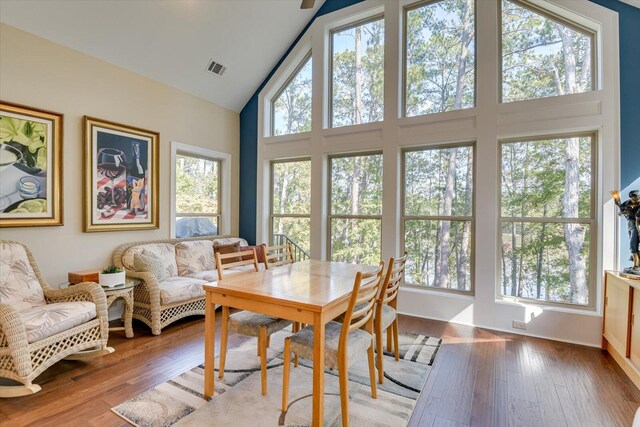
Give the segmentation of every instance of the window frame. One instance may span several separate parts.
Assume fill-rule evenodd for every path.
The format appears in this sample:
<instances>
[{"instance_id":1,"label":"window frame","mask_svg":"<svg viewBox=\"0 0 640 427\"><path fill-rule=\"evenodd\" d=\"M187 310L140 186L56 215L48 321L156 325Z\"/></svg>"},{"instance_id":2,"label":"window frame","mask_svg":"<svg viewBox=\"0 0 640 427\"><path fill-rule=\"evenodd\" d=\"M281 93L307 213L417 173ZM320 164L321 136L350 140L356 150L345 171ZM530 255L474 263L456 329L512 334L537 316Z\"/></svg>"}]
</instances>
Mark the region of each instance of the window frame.
<instances>
[{"instance_id":1,"label":"window frame","mask_svg":"<svg viewBox=\"0 0 640 427\"><path fill-rule=\"evenodd\" d=\"M297 135L310 131L279 135L275 135L275 104L279 98L298 75L301 70L307 64L309 60L312 60L312 50L310 50L303 58L286 80L284 82L280 88L271 98L269 102L270 108L270 130L269 137L292 135ZM311 90L311 101L313 106L313 79L312 77ZM311 114L311 131L313 128L313 118ZM312 73L313 75L313 68Z\"/></svg>"},{"instance_id":2,"label":"window frame","mask_svg":"<svg viewBox=\"0 0 640 427\"><path fill-rule=\"evenodd\" d=\"M406 102L407 98L407 23L408 21L407 16L410 11L441 2L447 0L424 0L404 6L402 10L402 39L401 56L400 97L400 117L405 118L421 117L444 113L449 113L453 111L462 111L471 109L477 107L477 88L478 74L477 36L478 32L477 17L477 4L479 0L474 0L474 9L473 13L474 29L474 96L473 106L454 110L416 115L411 116L407 115L407 106Z\"/></svg>"},{"instance_id":3,"label":"window frame","mask_svg":"<svg viewBox=\"0 0 640 427\"><path fill-rule=\"evenodd\" d=\"M206 214L206 216L217 216L218 222L217 226L218 236L231 234L231 193L232 171L232 156L227 153L216 151L201 147L185 144L175 141L171 141L170 190L170 237L175 239L176 233L176 219L177 215L176 204L176 179L177 175L176 158L178 155L197 158L202 158L219 162L218 173L218 209L219 213L212 215ZM194 216L203 216L201 213Z\"/></svg>"},{"instance_id":4,"label":"window frame","mask_svg":"<svg viewBox=\"0 0 640 427\"><path fill-rule=\"evenodd\" d=\"M590 38L591 46L591 90L583 92L561 95L556 95L519 100L509 101L504 101L503 44L503 15L502 0L497 0L498 4L498 104L510 104L518 102L532 101L540 99L547 99L570 95L577 95L581 93L590 93L598 90L599 72L598 68L599 60L599 51L597 41L598 31L589 28L576 23L572 21L568 18L539 6L520 0L505 0L513 3L523 8L538 14L548 19L563 25Z\"/></svg>"},{"instance_id":5,"label":"window frame","mask_svg":"<svg viewBox=\"0 0 640 427\"><path fill-rule=\"evenodd\" d=\"M355 28L373 22L380 20L385 24L385 16L384 12L381 12L368 17L351 22L347 24L330 29L328 33L328 61L327 98L328 112L327 117L329 129L334 129L334 111L333 106L334 102L333 98L334 62L333 64L334 50L334 34L343 31ZM338 128L352 126L359 126L374 123L382 123L385 121L384 112L385 99L383 94L383 115L382 120L351 125L341 126ZM383 47L386 47L383 39ZM386 57L386 50L383 58ZM386 33L386 24L385 26L385 35Z\"/></svg>"},{"instance_id":6,"label":"window frame","mask_svg":"<svg viewBox=\"0 0 640 427\"><path fill-rule=\"evenodd\" d=\"M363 157L375 155L380 155L383 163L382 166L383 180L384 182L384 160L383 151L379 150L373 150L375 151L355 152L334 154L327 156L327 206L326 243L326 252L327 260L332 261L332 249L331 228L333 219L359 219L366 220L371 219L380 221L380 227L381 231L380 236L381 260L382 258L382 212L384 205L383 200L380 205L381 213L378 215L354 215L332 214L332 208L333 172L332 163L334 159L352 157ZM384 187L383 189L383 199L384 197Z\"/></svg>"},{"instance_id":7,"label":"window frame","mask_svg":"<svg viewBox=\"0 0 640 427\"><path fill-rule=\"evenodd\" d=\"M471 225L470 248L469 260L470 264L470 286L469 290L462 290L451 288L442 288L426 285L420 285L409 283L405 279L402 283L402 287L471 296L475 296L475 251L476 192L477 187L476 183L477 167L477 144L474 140L467 142L434 144L403 148L401 152L400 183L401 183L400 204L400 242L401 252L406 252L405 239L405 222L409 220L437 221L441 220L458 221L469 221ZM406 154L408 153L421 151L447 149L461 147L470 147L473 153L472 174L473 185L472 188L472 197L471 216L413 215L406 215L406 208L405 204L407 179L406 170Z\"/></svg>"},{"instance_id":8,"label":"window frame","mask_svg":"<svg viewBox=\"0 0 640 427\"><path fill-rule=\"evenodd\" d=\"M307 161L311 164L311 157L303 157L301 158L273 159L269 161L269 233L268 240L270 245L274 245L273 232L274 230L275 218L304 218L308 219L311 225L311 206L309 206L309 214L276 214L273 209L274 205L274 164L303 162ZM310 251L310 247L306 250ZM310 234L310 241L311 239L311 232Z\"/></svg>"},{"instance_id":9,"label":"window frame","mask_svg":"<svg viewBox=\"0 0 640 427\"><path fill-rule=\"evenodd\" d=\"M502 293L501 284L502 274L496 274L496 281L495 285L497 300L513 302L522 302L531 304L581 310L595 310L598 297L597 292L597 282L598 248L599 232L598 228L599 222L598 201L598 182L599 172L597 151L598 147L598 131L585 131L587 132L556 133L526 137L498 139L498 166L497 195L498 207L496 254L496 271L500 272L502 268L502 238L504 222L526 223L575 224L589 224L589 263L588 304L581 304L543 300L533 298L504 295ZM535 217L502 217L502 157L504 144L519 142L533 142L554 139L567 139L576 137L589 137L591 141L591 181L590 214L589 218Z\"/></svg>"}]
</instances>

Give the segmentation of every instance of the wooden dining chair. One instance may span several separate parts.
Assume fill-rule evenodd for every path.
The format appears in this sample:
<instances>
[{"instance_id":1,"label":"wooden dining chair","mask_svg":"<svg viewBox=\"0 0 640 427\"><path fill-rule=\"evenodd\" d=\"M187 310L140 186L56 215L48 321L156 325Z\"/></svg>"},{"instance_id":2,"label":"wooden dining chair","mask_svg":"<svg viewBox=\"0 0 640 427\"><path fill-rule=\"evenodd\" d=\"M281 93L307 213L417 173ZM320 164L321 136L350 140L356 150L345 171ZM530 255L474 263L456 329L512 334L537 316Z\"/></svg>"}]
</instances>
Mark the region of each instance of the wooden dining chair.
<instances>
[{"instance_id":1,"label":"wooden dining chair","mask_svg":"<svg viewBox=\"0 0 640 427\"><path fill-rule=\"evenodd\" d=\"M348 367L352 357L362 354L366 349L368 356L372 398L377 399L375 371L373 329L373 318L375 305L382 280L382 273L385 263L381 261L379 267L372 271L365 273L357 272L355 282L343 323L332 321L328 322L325 327L325 357L324 364L333 369L337 369L339 374L342 420L343 426L348 426L349 413L348 408L349 397L348 392ZM288 398L291 357L291 352L299 356L313 361L314 347L314 326L308 326L286 338L284 342L284 361L282 403L282 411L286 413L288 406Z\"/></svg>"},{"instance_id":2,"label":"wooden dining chair","mask_svg":"<svg viewBox=\"0 0 640 427\"><path fill-rule=\"evenodd\" d=\"M257 353L260 358L261 366L261 395L267 395L267 348L269 344L269 339L272 334L285 328L293 323L291 321L247 311L241 311L230 315L228 306L222 306L221 345L219 363L219 378L224 378L224 371L228 338L229 331L242 335L256 337L258 338ZM223 280L226 270L246 266L254 266L240 271L236 270L233 274L246 274L255 273L259 271L256 253L254 248L246 251L224 254L216 253L216 265L219 280ZM230 259L230 262L223 262Z\"/></svg>"},{"instance_id":3,"label":"wooden dining chair","mask_svg":"<svg viewBox=\"0 0 640 427\"><path fill-rule=\"evenodd\" d=\"M407 257L407 251L403 256L396 259L390 258L385 278L381 287L379 296L376 302L376 308L374 320L374 327L376 338L377 365L379 378L379 383L382 384L384 378L382 333L387 330L387 351L392 352L392 337L393 339L393 347L395 354L395 361L399 360L399 343L397 313L397 302L400 284L404 274Z\"/></svg>"},{"instance_id":4,"label":"wooden dining chair","mask_svg":"<svg viewBox=\"0 0 640 427\"><path fill-rule=\"evenodd\" d=\"M291 264L295 262L293 254L292 244L288 244L273 246L266 246L265 244L263 248L264 252L264 264L266 269L277 267L282 265Z\"/></svg>"}]
</instances>

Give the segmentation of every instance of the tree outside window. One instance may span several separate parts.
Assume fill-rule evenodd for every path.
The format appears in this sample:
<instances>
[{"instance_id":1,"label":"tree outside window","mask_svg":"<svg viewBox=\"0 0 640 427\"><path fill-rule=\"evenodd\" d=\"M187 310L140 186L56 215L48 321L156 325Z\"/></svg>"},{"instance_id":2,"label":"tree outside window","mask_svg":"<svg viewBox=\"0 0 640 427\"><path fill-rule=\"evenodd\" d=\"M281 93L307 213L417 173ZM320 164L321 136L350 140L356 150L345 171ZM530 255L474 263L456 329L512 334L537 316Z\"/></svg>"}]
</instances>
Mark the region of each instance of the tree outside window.
<instances>
[{"instance_id":1,"label":"tree outside window","mask_svg":"<svg viewBox=\"0 0 640 427\"><path fill-rule=\"evenodd\" d=\"M312 58L310 54L303 62L301 66L294 74L292 79L288 81L283 90L275 96L272 105L272 136L285 135L311 131L312 76Z\"/></svg>"}]
</instances>

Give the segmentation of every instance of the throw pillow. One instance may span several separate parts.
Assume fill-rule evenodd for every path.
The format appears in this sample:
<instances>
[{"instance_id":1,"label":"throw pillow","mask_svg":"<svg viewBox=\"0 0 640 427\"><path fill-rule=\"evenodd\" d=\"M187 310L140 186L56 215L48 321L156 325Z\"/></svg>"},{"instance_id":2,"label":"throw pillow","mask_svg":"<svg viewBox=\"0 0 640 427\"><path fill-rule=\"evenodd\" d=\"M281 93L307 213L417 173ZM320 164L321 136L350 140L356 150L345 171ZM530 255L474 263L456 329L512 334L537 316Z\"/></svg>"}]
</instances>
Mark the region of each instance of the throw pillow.
<instances>
[{"instance_id":1,"label":"throw pillow","mask_svg":"<svg viewBox=\"0 0 640 427\"><path fill-rule=\"evenodd\" d=\"M257 245L255 246L240 246L239 249L240 252L255 249L256 253L257 261L259 263L265 263L264 245ZM243 260L251 260L253 257L250 255L244 255L246 256L242 256Z\"/></svg>"},{"instance_id":2,"label":"throw pillow","mask_svg":"<svg viewBox=\"0 0 640 427\"><path fill-rule=\"evenodd\" d=\"M139 272L148 272L152 274L160 281L167 277L166 274L165 269L160 258L151 252L143 249L142 253L138 253L134 254L133 265L134 269Z\"/></svg>"},{"instance_id":3,"label":"throw pillow","mask_svg":"<svg viewBox=\"0 0 640 427\"><path fill-rule=\"evenodd\" d=\"M226 245L214 245L214 253L226 254L238 252L240 251L240 242L235 243ZM226 264L231 263L242 261L242 257L231 257L226 259L222 260L222 264Z\"/></svg>"}]
</instances>

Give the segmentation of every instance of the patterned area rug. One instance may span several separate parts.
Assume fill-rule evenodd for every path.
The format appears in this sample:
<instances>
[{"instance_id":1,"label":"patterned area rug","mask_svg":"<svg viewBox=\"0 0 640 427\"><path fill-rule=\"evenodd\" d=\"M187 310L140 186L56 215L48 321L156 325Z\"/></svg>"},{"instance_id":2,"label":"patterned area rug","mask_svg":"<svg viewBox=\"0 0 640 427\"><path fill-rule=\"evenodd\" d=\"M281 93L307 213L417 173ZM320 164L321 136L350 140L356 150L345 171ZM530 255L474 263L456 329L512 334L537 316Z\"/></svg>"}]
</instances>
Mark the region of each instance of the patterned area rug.
<instances>
[{"instance_id":1,"label":"patterned area rug","mask_svg":"<svg viewBox=\"0 0 640 427\"><path fill-rule=\"evenodd\" d=\"M283 366L282 352L284 338L289 334L283 331L272 335L268 355L268 396L262 396L260 392L260 363L256 353L256 339L252 339L235 348L228 350L224 380L219 380L216 373L215 396L208 400L203 396L204 366L200 365L135 397L112 409L118 415L134 425L142 427L153 426L203 426L207 425L236 426L305 426L311 424L312 407L312 363L301 358L298 368L291 367L289 409L285 414L281 409ZM350 426L407 426L420 392L426 381L441 343L441 339L411 334L400 334L400 361L396 362L392 354L385 353L385 383L379 384L377 400L371 399L368 367L366 353L349 367ZM325 425L341 426L341 417L338 372L327 369L325 373Z\"/></svg>"}]
</instances>

